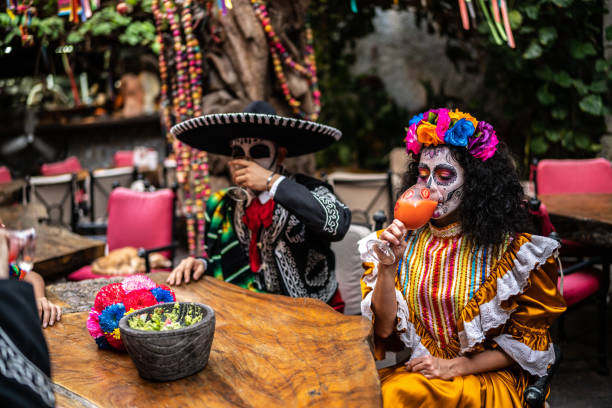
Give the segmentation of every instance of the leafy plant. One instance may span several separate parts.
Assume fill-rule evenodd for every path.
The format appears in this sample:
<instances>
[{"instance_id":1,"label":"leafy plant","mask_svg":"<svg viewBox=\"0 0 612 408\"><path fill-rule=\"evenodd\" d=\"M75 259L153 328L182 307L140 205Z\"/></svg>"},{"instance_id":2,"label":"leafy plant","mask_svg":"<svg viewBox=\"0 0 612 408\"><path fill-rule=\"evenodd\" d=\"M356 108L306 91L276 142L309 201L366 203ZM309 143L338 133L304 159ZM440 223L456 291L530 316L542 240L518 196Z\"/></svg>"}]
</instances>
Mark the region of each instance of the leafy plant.
<instances>
[{"instance_id":1,"label":"leafy plant","mask_svg":"<svg viewBox=\"0 0 612 408\"><path fill-rule=\"evenodd\" d=\"M34 0L31 4L37 8L40 17L33 17L27 27L28 31L40 44L60 43L64 41L69 44L79 44L88 39L102 38L106 41L118 40L119 43L131 46L140 46L149 47L155 52L159 52L159 47L155 40L155 28L153 21L151 7L152 0L131 0L125 1L134 9L127 15L121 15L115 9L117 2L105 1L101 9L94 11L93 16L84 22L76 24L69 22L67 17L57 16L57 1L45 2ZM7 12L1 12L0 17L0 49L10 45L16 45L21 34L19 28L24 16L18 16L11 18Z\"/></svg>"}]
</instances>

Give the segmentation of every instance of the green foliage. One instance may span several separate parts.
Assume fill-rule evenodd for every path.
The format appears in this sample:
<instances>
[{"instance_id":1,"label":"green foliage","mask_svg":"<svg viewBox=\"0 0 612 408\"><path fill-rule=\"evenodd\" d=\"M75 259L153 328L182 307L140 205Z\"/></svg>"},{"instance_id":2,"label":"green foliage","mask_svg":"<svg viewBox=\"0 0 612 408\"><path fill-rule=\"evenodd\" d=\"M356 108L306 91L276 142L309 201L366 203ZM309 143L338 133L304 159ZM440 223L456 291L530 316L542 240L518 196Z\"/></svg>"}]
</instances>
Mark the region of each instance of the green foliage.
<instances>
[{"instance_id":1,"label":"green foliage","mask_svg":"<svg viewBox=\"0 0 612 408\"><path fill-rule=\"evenodd\" d=\"M152 21L151 8L152 0L130 0L126 1L134 8L128 15L121 15L115 9L117 2L105 1L102 8L94 11L93 16L83 23L74 24L68 21L68 16L61 17L57 16L57 1L45 2L34 0L33 4L37 9L40 17L34 17L28 27L28 32L33 35L38 42L44 45L51 43L58 44L65 41L70 44L79 44L88 39L104 39L111 42L116 38L120 43L131 46L142 46L149 47L157 53L159 48L155 40L155 28ZM21 15L12 20L6 12L0 12L0 47L11 45L18 45L18 39L20 35L19 26L22 21Z\"/></svg>"},{"instance_id":2,"label":"green foliage","mask_svg":"<svg viewBox=\"0 0 612 408\"><path fill-rule=\"evenodd\" d=\"M570 151L574 154L587 155L599 146L595 143L605 130L603 114L611 109L610 90L612 86L611 61L603 60L603 38L602 18L604 11L601 0L585 0L577 2L570 0L528 0L511 2L509 7L524 17L519 29L515 31L516 49L495 46L490 38L486 41L480 41L480 46L486 56L485 83L488 91L505 112L486 112L493 117L497 116L502 123L516 122L516 125L508 125L504 139L513 141L517 147L526 142L526 154L566 155ZM606 35L612 35L612 31L605 29Z\"/></svg>"}]
</instances>

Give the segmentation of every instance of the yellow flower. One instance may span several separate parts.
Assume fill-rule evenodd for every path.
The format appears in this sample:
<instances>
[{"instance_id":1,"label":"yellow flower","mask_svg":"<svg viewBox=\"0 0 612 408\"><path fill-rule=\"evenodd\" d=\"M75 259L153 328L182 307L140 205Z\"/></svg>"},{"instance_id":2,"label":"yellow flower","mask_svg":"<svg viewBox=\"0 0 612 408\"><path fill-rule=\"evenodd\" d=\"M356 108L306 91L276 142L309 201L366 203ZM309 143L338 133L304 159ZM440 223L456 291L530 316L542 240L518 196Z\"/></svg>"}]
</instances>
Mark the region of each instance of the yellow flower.
<instances>
[{"instance_id":1,"label":"yellow flower","mask_svg":"<svg viewBox=\"0 0 612 408\"><path fill-rule=\"evenodd\" d=\"M115 328L111 334L115 339L120 340L120 332L119 328Z\"/></svg>"},{"instance_id":2,"label":"yellow flower","mask_svg":"<svg viewBox=\"0 0 612 408\"><path fill-rule=\"evenodd\" d=\"M432 124L428 122L422 122L417 128L417 140L426 146L432 145L436 146L443 143L439 138L436 132L436 125Z\"/></svg>"},{"instance_id":3,"label":"yellow flower","mask_svg":"<svg viewBox=\"0 0 612 408\"><path fill-rule=\"evenodd\" d=\"M454 112L452 111L449 112L449 117L450 115L451 120L455 122L463 118L464 118L469 121L473 124L475 129L477 128L478 122L475 118L468 113L466 113L460 112L457 108Z\"/></svg>"}]
</instances>

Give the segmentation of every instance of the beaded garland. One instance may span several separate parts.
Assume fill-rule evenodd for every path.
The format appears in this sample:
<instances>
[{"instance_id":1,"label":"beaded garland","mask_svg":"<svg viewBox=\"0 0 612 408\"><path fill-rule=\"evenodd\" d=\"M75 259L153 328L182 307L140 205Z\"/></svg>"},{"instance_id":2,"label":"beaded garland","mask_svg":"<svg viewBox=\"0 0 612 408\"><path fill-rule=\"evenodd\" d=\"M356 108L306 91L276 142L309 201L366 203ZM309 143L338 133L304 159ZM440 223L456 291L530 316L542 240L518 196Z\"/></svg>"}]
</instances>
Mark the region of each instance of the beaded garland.
<instances>
[{"instance_id":1,"label":"beaded garland","mask_svg":"<svg viewBox=\"0 0 612 408\"><path fill-rule=\"evenodd\" d=\"M292 59L287 50L282 44L279 37L272 28L267 9L263 0L250 0L255 12L259 19L268 38L269 47L274 66L274 70L281 87L283 93L287 102L295 114L302 118L314 121L318 119L321 108L321 94L319 89L313 43L313 37L312 30L308 21L305 24L305 29L306 43L304 53L304 65L298 63ZM287 83L286 76L283 71L283 64L290 69L300 74L306 78L309 84L313 97L315 111L309 115L301 109L301 102L296 99L292 94Z\"/></svg>"},{"instance_id":2,"label":"beaded garland","mask_svg":"<svg viewBox=\"0 0 612 408\"><path fill-rule=\"evenodd\" d=\"M202 96L202 55L198 41L194 35L192 0L182 1L180 16L177 10L178 4L170 0L163 0L163 14L158 0L153 0L152 6L157 28L157 39L161 47L159 59L164 123L166 127L167 140L176 153L177 171L177 181L182 187L184 199L183 211L187 218L187 233L189 254L193 256L197 253L199 243L200 254L204 252L204 203L210 192L207 154L175 140L169 131L173 124L202 114L201 100ZM164 50L163 34L166 20L168 21L173 40L172 44L176 74L170 77Z\"/></svg>"}]
</instances>

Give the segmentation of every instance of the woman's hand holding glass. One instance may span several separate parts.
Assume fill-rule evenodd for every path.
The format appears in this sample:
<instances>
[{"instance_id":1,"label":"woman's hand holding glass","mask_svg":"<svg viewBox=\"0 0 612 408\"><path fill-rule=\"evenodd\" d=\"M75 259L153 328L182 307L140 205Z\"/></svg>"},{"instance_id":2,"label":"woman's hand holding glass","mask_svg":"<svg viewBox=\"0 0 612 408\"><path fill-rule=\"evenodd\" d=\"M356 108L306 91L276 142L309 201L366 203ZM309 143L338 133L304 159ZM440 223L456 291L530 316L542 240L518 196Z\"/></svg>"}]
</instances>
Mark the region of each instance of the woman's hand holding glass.
<instances>
[{"instance_id":1,"label":"woman's hand holding glass","mask_svg":"<svg viewBox=\"0 0 612 408\"><path fill-rule=\"evenodd\" d=\"M376 258L384 265L391 265L396 264L401 257L406 247L406 243L403 238L408 231L404 224L397 219L394 219L392 223L383 231L379 238L379 241L370 241L375 243L380 242L384 245L372 245L371 250L376 254Z\"/></svg>"},{"instance_id":2,"label":"woman's hand holding glass","mask_svg":"<svg viewBox=\"0 0 612 408\"><path fill-rule=\"evenodd\" d=\"M366 243L368 252L375 260L384 265L392 265L396 264L402 253L397 247L401 247L401 242L408 229L415 230L420 228L426 224L432 216L438 204L440 196L437 190L431 190L424 186L418 184L411 187L404 192L397 201L394 210L394 220L387 230L384 231L379 240L371 240Z\"/></svg>"}]
</instances>

